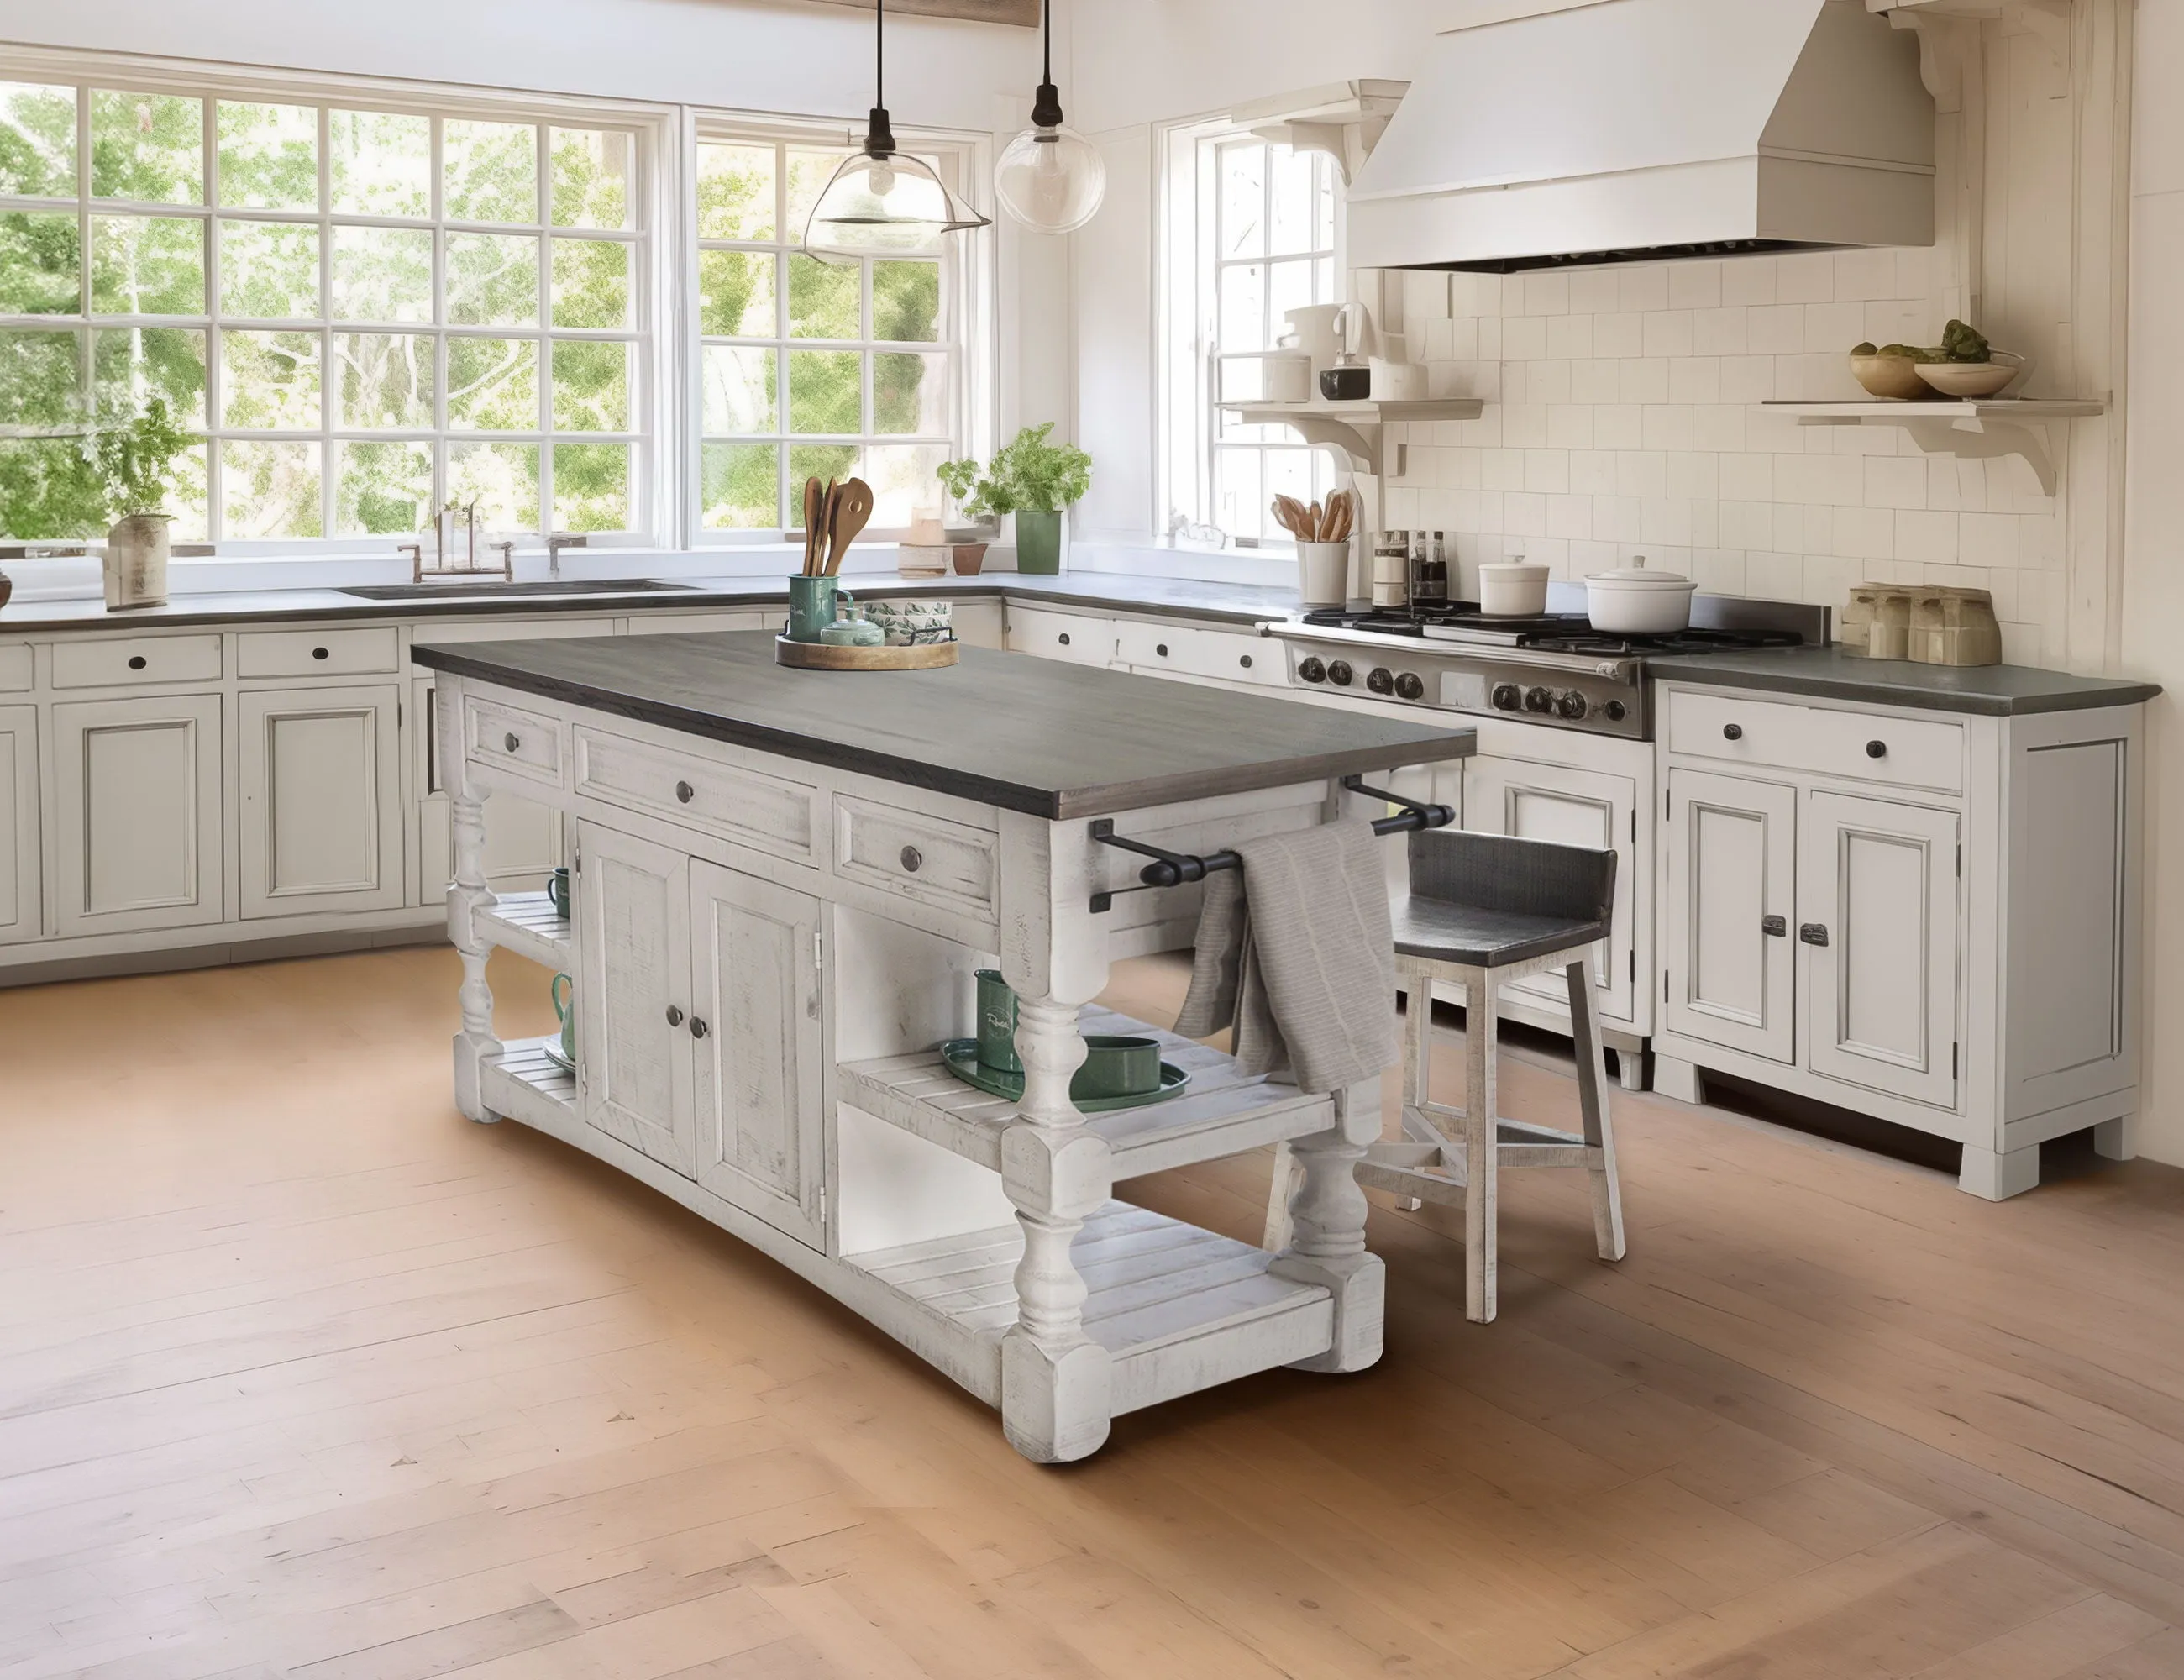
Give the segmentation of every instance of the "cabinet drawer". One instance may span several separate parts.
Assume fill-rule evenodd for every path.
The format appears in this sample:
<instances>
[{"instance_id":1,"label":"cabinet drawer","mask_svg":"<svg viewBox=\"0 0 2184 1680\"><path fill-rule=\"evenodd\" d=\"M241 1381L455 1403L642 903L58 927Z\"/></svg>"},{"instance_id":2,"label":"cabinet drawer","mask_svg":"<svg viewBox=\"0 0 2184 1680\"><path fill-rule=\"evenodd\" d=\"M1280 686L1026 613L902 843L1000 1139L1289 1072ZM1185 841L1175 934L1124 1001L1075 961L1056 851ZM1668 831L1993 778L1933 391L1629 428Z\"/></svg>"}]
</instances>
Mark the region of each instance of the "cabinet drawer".
<instances>
[{"instance_id":1,"label":"cabinet drawer","mask_svg":"<svg viewBox=\"0 0 2184 1680\"><path fill-rule=\"evenodd\" d=\"M554 720L494 701L473 698L465 699L465 734L467 754L479 763L554 787L562 785L562 739L560 726Z\"/></svg>"},{"instance_id":2,"label":"cabinet drawer","mask_svg":"<svg viewBox=\"0 0 2184 1680\"><path fill-rule=\"evenodd\" d=\"M1111 620L1089 615L1011 606L1008 611L1007 644L1010 650L1103 667L1114 658L1116 626Z\"/></svg>"},{"instance_id":3,"label":"cabinet drawer","mask_svg":"<svg viewBox=\"0 0 2184 1680\"><path fill-rule=\"evenodd\" d=\"M237 675L244 678L322 675L353 675L398 671L398 632L390 626L336 631L260 631L242 633L237 639Z\"/></svg>"},{"instance_id":4,"label":"cabinet drawer","mask_svg":"<svg viewBox=\"0 0 2184 1680\"><path fill-rule=\"evenodd\" d=\"M1201 629L1163 623L1126 620L1117 626L1117 652L1122 662L1144 670L1172 670L1194 676L1233 681L1287 687L1287 672L1279 644L1268 638L1240 632Z\"/></svg>"},{"instance_id":5,"label":"cabinet drawer","mask_svg":"<svg viewBox=\"0 0 2184 1680\"><path fill-rule=\"evenodd\" d=\"M1742 764L1955 793L1964 787L1965 737L1960 723L1899 718L1757 700L1726 694L1674 692L1668 698L1666 737L1670 752Z\"/></svg>"},{"instance_id":6,"label":"cabinet drawer","mask_svg":"<svg viewBox=\"0 0 2184 1680\"><path fill-rule=\"evenodd\" d=\"M576 791L616 804L645 809L776 856L808 863L815 861L815 789L745 769L727 766L581 726L576 733Z\"/></svg>"},{"instance_id":7,"label":"cabinet drawer","mask_svg":"<svg viewBox=\"0 0 2184 1680\"><path fill-rule=\"evenodd\" d=\"M835 870L838 875L913 900L992 920L997 914L998 885L997 836L986 831L846 796L837 796L834 805Z\"/></svg>"},{"instance_id":8,"label":"cabinet drawer","mask_svg":"<svg viewBox=\"0 0 2184 1680\"><path fill-rule=\"evenodd\" d=\"M221 637L203 635L57 641L53 647L53 686L58 688L87 687L219 680L222 671Z\"/></svg>"},{"instance_id":9,"label":"cabinet drawer","mask_svg":"<svg viewBox=\"0 0 2184 1680\"><path fill-rule=\"evenodd\" d=\"M29 690L33 685L33 659L31 648L27 643L0 643L0 692L21 692Z\"/></svg>"}]
</instances>

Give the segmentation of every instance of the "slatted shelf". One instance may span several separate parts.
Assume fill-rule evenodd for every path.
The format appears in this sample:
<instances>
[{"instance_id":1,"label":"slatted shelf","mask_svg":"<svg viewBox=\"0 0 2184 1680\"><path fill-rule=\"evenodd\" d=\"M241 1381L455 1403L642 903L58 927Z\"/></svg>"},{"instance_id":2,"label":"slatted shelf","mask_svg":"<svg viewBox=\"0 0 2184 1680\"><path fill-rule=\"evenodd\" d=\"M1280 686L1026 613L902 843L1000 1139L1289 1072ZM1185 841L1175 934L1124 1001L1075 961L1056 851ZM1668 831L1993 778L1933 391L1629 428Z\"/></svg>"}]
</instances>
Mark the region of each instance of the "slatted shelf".
<instances>
[{"instance_id":1,"label":"slatted shelf","mask_svg":"<svg viewBox=\"0 0 2184 1680\"><path fill-rule=\"evenodd\" d=\"M1325 1352L1333 1345L1334 1311L1330 1293L1322 1285L1295 1282L1270 1274L1275 1255L1130 1204L1110 1201L1089 1218L1072 1244L1072 1258L1089 1289L1084 1316L1087 1334L1113 1356L1114 1411L1127 1411ZM845 1261L963 1340L956 1368L989 1403L999 1404L1001 1340L1018 1316L1012 1276L1023 1251L1021 1228L1013 1225L845 1258Z\"/></svg>"},{"instance_id":2,"label":"slatted shelf","mask_svg":"<svg viewBox=\"0 0 2184 1680\"><path fill-rule=\"evenodd\" d=\"M555 971L569 971L571 950L570 923L554 906L547 893L540 892L501 895L493 907L476 915L473 921L479 933L490 944L508 949Z\"/></svg>"},{"instance_id":3,"label":"slatted shelf","mask_svg":"<svg viewBox=\"0 0 2184 1680\"><path fill-rule=\"evenodd\" d=\"M480 1070L481 1094L486 1109L493 1113L548 1130L559 1130L569 1123L576 1112L577 1092L575 1076L546 1055L545 1045L559 1043L557 1035L506 1042L499 1054L484 1059Z\"/></svg>"},{"instance_id":4,"label":"slatted shelf","mask_svg":"<svg viewBox=\"0 0 2184 1680\"><path fill-rule=\"evenodd\" d=\"M1161 1042L1162 1060L1190 1072L1192 1082L1184 1094L1164 1102L1087 1116L1088 1126L1109 1143L1117 1181L1240 1154L1271 1143L1326 1131L1334 1123L1332 1099L1242 1073L1228 1054L1109 1010L1092 1006L1080 1014L1080 1030L1085 1033L1151 1037ZM950 1073L934 1049L839 1066L836 1073L838 1099L994 1171L1000 1170L1002 1132L1019 1115L1017 1103L979 1091Z\"/></svg>"}]
</instances>

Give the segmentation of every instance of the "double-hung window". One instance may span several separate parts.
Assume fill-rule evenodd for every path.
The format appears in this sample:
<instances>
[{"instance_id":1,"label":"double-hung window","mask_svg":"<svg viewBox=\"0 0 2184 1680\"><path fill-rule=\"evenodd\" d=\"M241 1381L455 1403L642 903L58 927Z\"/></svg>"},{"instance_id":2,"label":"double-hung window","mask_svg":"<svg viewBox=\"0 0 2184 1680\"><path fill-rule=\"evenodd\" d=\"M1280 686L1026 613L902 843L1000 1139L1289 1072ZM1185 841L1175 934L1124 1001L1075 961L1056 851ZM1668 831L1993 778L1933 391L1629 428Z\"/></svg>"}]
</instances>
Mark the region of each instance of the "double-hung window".
<instances>
[{"instance_id":1,"label":"double-hung window","mask_svg":"<svg viewBox=\"0 0 2184 1680\"><path fill-rule=\"evenodd\" d=\"M800 240L813 203L846 153L809 140L740 127L701 130L695 159L699 442L696 523L705 541L775 540L802 526L801 489L807 478L864 477L875 489L874 535L903 534L919 509L940 510L933 471L965 436L963 242L951 237L939 259L827 263L805 253ZM928 159L948 181L961 158L938 152Z\"/></svg>"},{"instance_id":2,"label":"double-hung window","mask_svg":"<svg viewBox=\"0 0 2184 1680\"><path fill-rule=\"evenodd\" d=\"M1165 286L1165 475L1172 520L1211 524L1243 541L1289 541L1268 511L1273 497L1285 493L1306 502L1329 495L1336 484L1334 460L1283 426L1248 425L1217 406L1217 358L1274 349L1291 309L1340 301L1337 175L1332 159L1221 127L1173 130L1169 140Z\"/></svg>"},{"instance_id":3,"label":"double-hung window","mask_svg":"<svg viewBox=\"0 0 2184 1680\"><path fill-rule=\"evenodd\" d=\"M236 543L371 538L418 531L443 502L476 503L481 526L509 535L654 531L647 397L649 322L644 129L495 101L404 103L322 86L295 98L238 84L170 85L92 76L0 82L0 530L16 536L86 535L104 523L79 469L75 437L92 418L161 396L203 442L183 462L176 535Z\"/></svg>"}]
</instances>

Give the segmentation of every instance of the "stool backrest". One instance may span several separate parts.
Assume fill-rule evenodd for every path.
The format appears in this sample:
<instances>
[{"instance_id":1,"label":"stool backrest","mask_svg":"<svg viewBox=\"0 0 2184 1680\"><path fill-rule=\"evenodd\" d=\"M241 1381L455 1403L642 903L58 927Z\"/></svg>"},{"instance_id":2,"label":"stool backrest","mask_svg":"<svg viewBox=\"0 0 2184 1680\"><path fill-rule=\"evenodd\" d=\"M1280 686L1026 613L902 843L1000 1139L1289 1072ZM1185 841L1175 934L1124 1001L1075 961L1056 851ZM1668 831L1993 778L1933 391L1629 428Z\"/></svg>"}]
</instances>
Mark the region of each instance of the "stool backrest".
<instances>
[{"instance_id":1,"label":"stool backrest","mask_svg":"<svg viewBox=\"0 0 2184 1680\"><path fill-rule=\"evenodd\" d=\"M1536 840L1446 828L1412 832L1409 837L1408 869L1412 895L1506 913L1607 925L1611 919L1617 865L1617 854Z\"/></svg>"}]
</instances>

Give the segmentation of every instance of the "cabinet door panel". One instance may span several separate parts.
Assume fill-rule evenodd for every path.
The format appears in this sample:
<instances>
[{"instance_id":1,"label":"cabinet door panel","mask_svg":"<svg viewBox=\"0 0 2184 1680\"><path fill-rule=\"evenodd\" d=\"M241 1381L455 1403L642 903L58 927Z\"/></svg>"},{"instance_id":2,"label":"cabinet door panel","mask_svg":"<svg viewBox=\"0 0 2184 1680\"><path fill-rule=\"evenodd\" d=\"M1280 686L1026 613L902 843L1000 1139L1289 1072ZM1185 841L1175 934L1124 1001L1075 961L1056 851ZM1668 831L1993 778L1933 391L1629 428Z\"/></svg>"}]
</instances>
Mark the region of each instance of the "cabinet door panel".
<instances>
[{"instance_id":1,"label":"cabinet door panel","mask_svg":"<svg viewBox=\"0 0 2184 1680\"><path fill-rule=\"evenodd\" d=\"M1637 868L1631 847L1637 788L1635 781L1590 770L1482 756L1465 762L1462 821L1467 828L1618 853L1611 938L1596 949L1591 965L1602 1015L1625 1023L1635 1019L1634 956L1636 937L1634 907ZM1552 973L1509 985L1505 991L1567 1013L1568 996L1561 974Z\"/></svg>"},{"instance_id":2,"label":"cabinet door panel","mask_svg":"<svg viewBox=\"0 0 2184 1680\"><path fill-rule=\"evenodd\" d=\"M222 920L220 698L209 694L63 704L53 707L58 859L58 932L65 936L199 925Z\"/></svg>"},{"instance_id":3,"label":"cabinet door panel","mask_svg":"<svg viewBox=\"0 0 2184 1680\"><path fill-rule=\"evenodd\" d=\"M688 862L666 848L588 824L579 826L578 971L575 993L583 1115L587 1122L687 1177L694 1174L689 980Z\"/></svg>"},{"instance_id":4,"label":"cabinet door panel","mask_svg":"<svg viewBox=\"0 0 2184 1680\"><path fill-rule=\"evenodd\" d=\"M242 780L241 913L244 918L398 907L402 898L398 691L393 685L243 693L240 698Z\"/></svg>"},{"instance_id":5,"label":"cabinet door panel","mask_svg":"<svg viewBox=\"0 0 2184 1680\"><path fill-rule=\"evenodd\" d=\"M1956 1090L1957 909L1956 853L1958 821L1954 813L1823 793L1808 794L1800 854L1800 948L1807 960L1808 1064L1814 1073L1937 1105L1953 1106Z\"/></svg>"},{"instance_id":6,"label":"cabinet door panel","mask_svg":"<svg viewBox=\"0 0 2184 1680\"><path fill-rule=\"evenodd\" d=\"M1795 1058L1794 957L1796 789L1786 786L1676 770L1670 774L1666 919L1667 1024L1672 1031L1788 1064Z\"/></svg>"},{"instance_id":7,"label":"cabinet door panel","mask_svg":"<svg viewBox=\"0 0 2184 1680\"><path fill-rule=\"evenodd\" d=\"M819 904L808 895L699 861L691 869L690 923L694 932L694 1008L710 1028L694 1048L699 1182L728 1200L815 1247L824 1246L820 1199L824 1157L822 1007L817 949Z\"/></svg>"},{"instance_id":8,"label":"cabinet door panel","mask_svg":"<svg viewBox=\"0 0 2184 1680\"><path fill-rule=\"evenodd\" d=\"M542 891L544 877L566 859L560 816L552 807L499 790L484 802L487 882L497 892ZM414 716L420 720L415 737L414 762L416 777L418 837L417 850L418 901L421 905L443 901L452 877L452 847L447 803L437 760L434 684L423 681L413 685Z\"/></svg>"},{"instance_id":9,"label":"cabinet door panel","mask_svg":"<svg viewBox=\"0 0 2184 1680\"><path fill-rule=\"evenodd\" d=\"M41 832L39 817L36 715L33 708L0 708L0 943L36 938L42 932Z\"/></svg>"}]
</instances>

